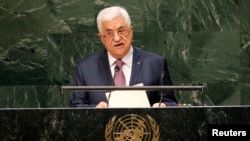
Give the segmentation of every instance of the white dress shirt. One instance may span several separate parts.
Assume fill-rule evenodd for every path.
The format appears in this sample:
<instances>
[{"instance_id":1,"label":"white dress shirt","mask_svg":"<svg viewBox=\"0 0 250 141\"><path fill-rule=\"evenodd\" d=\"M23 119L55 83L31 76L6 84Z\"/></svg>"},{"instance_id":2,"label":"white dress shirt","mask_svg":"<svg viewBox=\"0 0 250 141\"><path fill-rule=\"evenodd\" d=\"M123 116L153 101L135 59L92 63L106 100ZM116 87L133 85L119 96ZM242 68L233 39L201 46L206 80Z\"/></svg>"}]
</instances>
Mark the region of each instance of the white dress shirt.
<instances>
[{"instance_id":1,"label":"white dress shirt","mask_svg":"<svg viewBox=\"0 0 250 141\"><path fill-rule=\"evenodd\" d=\"M125 76L126 82L126 86L129 86L130 79L131 75L132 65L133 56L132 53L133 55L133 50L132 46L131 46L129 51L127 55L126 55L121 59L124 63L123 67L122 65L122 70ZM111 71L113 79L114 77L115 72L114 69L116 65L115 62L117 59L112 56L111 55L108 51L108 57Z\"/></svg>"}]
</instances>

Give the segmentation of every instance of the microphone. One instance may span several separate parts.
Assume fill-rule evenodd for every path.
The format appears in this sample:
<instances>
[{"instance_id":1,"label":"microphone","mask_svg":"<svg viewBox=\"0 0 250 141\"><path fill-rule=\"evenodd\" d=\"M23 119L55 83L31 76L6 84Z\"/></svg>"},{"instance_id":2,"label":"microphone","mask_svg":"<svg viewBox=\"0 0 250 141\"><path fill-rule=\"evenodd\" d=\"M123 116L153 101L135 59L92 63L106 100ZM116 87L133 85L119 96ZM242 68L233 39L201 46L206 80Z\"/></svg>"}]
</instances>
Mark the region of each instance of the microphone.
<instances>
[{"instance_id":1,"label":"microphone","mask_svg":"<svg viewBox=\"0 0 250 141\"><path fill-rule=\"evenodd\" d=\"M114 69L115 72L117 72L121 69L120 68L117 64Z\"/></svg>"},{"instance_id":2,"label":"microphone","mask_svg":"<svg viewBox=\"0 0 250 141\"><path fill-rule=\"evenodd\" d=\"M109 91L109 94L107 100L107 107L109 107L109 103L111 96L112 91ZM114 68L115 75L114 73L115 76L117 71L118 72L120 69L120 68L117 64ZM114 86L114 81L113 84Z\"/></svg>"},{"instance_id":3,"label":"microphone","mask_svg":"<svg viewBox=\"0 0 250 141\"><path fill-rule=\"evenodd\" d=\"M160 83L162 87L163 85L163 83L165 72L163 69L161 72L160 79ZM160 106L162 101L163 95L163 90L162 89L160 95L159 108Z\"/></svg>"}]
</instances>

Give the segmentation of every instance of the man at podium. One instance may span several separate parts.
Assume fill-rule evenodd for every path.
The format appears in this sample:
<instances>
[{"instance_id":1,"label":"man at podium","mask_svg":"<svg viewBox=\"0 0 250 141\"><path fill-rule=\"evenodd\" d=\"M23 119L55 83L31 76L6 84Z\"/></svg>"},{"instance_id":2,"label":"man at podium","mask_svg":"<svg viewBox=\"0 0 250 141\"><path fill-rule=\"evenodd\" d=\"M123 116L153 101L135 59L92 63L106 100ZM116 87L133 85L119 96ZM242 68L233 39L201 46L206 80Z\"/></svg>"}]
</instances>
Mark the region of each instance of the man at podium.
<instances>
[{"instance_id":1,"label":"man at podium","mask_svg":"<svg viewBox=\"0 0 250 141\"><path fill-rule=\"evenodd\" d=\"M75 68L74 79L74 86L132 86L138 84L142 84L145 86L172 85L167 63L167 60L163 57L148 51L141 50L132 45L132 42L134 29L131 25L130 17L125 8L118 6L111 6L100 11L97 16L97 26L99 33L98 35L105 48L104 50L89 56L78 61ZM86 107L107 108L109 100L104 91L74 91L69 102L71 107ZM178 103L173 91L169 90L165 91L147 91L146 93L151 107L159 107L176 106Z\"/></svg>"}]
</instances>

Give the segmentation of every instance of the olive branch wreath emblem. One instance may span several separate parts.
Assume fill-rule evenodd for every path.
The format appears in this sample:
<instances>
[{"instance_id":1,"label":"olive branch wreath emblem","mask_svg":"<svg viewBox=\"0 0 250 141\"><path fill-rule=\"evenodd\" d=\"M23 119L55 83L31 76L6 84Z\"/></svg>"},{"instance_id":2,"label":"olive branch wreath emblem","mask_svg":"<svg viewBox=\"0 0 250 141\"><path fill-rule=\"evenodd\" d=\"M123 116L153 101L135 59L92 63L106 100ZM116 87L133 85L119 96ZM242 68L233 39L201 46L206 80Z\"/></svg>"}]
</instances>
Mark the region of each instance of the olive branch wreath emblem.
<instances>
[{"instance_id":1,"label":"olive branch wreath emblem","mask_svg":"<svg viewBox=\"0 0 250 141\"><path fill-rule=\"evenodd\" d=\"M159 126L156 122L151 116L147 115L146 114L147 120L147 121L149 124L152 132L150 133L152 133L152 137L151 141L159 141L160 135L160 131ZM113 134L112 134L114 126L117 121L116 119L117 117L116 115L112 117L106 125L105 130L105 137L106 141L121 141L119 140L115 139L117 140L112 139L113 135L112 137ZM132 114L130 115L134 115L136 114Z\"/></svg>"}]
</instances>

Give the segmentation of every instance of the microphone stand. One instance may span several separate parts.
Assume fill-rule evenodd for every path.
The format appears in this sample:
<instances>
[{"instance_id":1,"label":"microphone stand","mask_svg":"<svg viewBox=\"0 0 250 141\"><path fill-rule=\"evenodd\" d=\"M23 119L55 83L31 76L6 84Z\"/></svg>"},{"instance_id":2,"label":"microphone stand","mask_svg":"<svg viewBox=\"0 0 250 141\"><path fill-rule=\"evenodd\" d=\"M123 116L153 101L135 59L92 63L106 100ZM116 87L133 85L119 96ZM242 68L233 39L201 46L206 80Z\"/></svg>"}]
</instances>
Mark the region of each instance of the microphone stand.
<instances>
[{"instance_id":1,"label":"microphone stand","mask_svg":"<svg viewBox=\"0 0 250 141\"><path fill-rule=\"evenodd\" d=\"M162 97L163 99L163 90L161 90L160 96L159 107L161 107ZM164 72L163 70L161 73L161 83L160 81L161 86L163 86Z\"/></svg>"},{"instance_id":2,"label":"microphone stand","mask_svg":"<svg viewBox=\"0 0 250 141\"><path fill-rule=\"evenodd\" d=\"M109 94L107 100L107 107L109 107L109 103L111 96L111 94L112 90L109 90ZM115 74L114 72L114 79L116 74L120 69L120 68L117 64L114 69ZM114 81L113 84L114 86Z\"/></svg>"},{"instance_id":3,"label":"microphone stand","mask_svg":"<svg viewBox=\"0 0 250 141\"><path fill-rule=\"evenodd\" d=\"M107 107L109 107L109 102L111 95L111 91L110 89L109 94L107 100Z\"/></svg>"}]
</instances>

